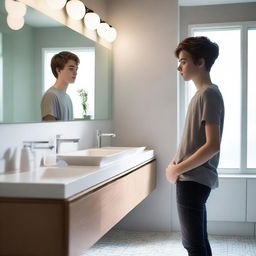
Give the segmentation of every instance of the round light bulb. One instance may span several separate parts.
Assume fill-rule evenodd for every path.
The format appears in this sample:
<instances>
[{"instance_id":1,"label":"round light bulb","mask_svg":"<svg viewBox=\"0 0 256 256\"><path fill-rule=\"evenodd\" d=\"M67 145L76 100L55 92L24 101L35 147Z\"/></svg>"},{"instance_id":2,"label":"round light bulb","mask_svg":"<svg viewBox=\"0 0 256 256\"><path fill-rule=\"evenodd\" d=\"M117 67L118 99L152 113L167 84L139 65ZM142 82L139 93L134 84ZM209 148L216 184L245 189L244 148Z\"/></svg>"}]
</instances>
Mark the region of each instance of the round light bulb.
<instances>
[{"instance_id":1,"label":"round light bulb","mask_svg":"<svg viewBox=\"0 0 256 256\"><path fill-rule=\"evenodd\" d=\"M111 27L108 29L107 38L105 39L109 42L113 42L116 38L117 36L117 32L115 28Z\"/></svg>"},{"instance_id":2,"label":"round light bulb","mask_svg":"<svg viewBox=\"0 0 256 256\"><path fill-rule=\"evenodd\" d=\"M90 12L86 13L86 14L84 18L84 23L88 29L93 30L97 29L100 23L100 19L99 15L93 12Z\"/></svg>"},{"instance_id":3,"label":"round light bulb","mask_svg":"<svg viewBox=\"0 0 256 256\"><path fill-rule=\"evenodd\" d=\"M5 6L6 10L8 13L9 14L16 17L24 17L26 13L26 5L23 3L17 1L11 0L5 0Z\"/></svg>"},{"instance_id":4,"label":"round light bulb","mask_svg":"<svg viewBox=\"0 0 256 256\"><path fill-rule=\"evenodd\" d=\"M62 9L65 5L67 1L68 0L47 0L47 3L50 8L58 10Z\"/></svg>"},{"instance_id":5,"label":"round light bulb","mask_svg":"<svg viewBox=\"0 0 256 256\"><path fill-rule=\"evenodd\" d=\"M72 0L68 2L67 1L66 9L68 14L72 19L79 20L83 18L85 14L85 7L83 3L81 1L77 0Z\"/></svg>"},{"instance_id":6,"label":"round light bulb","mask_svg":"<svg viewBox=\"0 0 256 256\"><path fill-rule=\"evenodd\" d=\"M22 28L24 24L24 18L22 17L17 17L10 15L8 15L7 18L7 23L10 28L14 30L18 30Z\"/></svg>"},{"instance_id":7,"label":"round light bulb","mask_svg":"<svg viewBox=\"0 0 256 256\"><path fill-rule=\"evenodd\" d=\"M100 24L98 28L97 27L97 32L99 36L105 39L107 38L108 31L110 27L109 26L107 23L103 22L101 23Z\"/></svg>"}]
</instances>

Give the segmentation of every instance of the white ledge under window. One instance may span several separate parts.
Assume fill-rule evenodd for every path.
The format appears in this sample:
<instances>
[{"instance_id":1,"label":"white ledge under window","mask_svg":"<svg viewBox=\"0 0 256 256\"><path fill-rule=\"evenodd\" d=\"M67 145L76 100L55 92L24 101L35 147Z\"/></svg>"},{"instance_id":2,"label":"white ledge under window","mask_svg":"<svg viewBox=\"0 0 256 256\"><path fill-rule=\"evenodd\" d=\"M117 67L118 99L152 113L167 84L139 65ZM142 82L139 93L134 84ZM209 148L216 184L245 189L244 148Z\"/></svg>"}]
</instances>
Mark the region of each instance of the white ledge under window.
<instances>
[{"instance_id":1,"label":"white ledge under window","mask_svg":"<svg viewBox=\"0 0 256 256\"><path fill-rule=\"evenodd\" d=\"M220 173L218 174L219 178L241 178L252 179L256 179L256 174L250 174L234 173L235 174L227 173Z\"/></svg>"}]
</instances>

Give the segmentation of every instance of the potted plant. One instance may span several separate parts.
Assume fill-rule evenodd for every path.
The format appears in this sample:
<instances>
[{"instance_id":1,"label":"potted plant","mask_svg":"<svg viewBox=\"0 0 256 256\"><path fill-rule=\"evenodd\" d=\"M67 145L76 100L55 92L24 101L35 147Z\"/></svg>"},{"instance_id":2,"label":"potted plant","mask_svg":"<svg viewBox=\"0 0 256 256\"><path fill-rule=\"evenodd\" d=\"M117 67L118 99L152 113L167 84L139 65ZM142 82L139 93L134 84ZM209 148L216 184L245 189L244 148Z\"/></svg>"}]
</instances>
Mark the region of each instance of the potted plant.
<instances>
[{"instance_id":1,"label":"potted plant","mask_svg":"<svg viewBox=\"0 0 256 256\"><path fill-rule=\"evenodd\" d=\"M90 120L90 115L87 115L87 107L88 101L87 103L88 96L87 92L83 89L78 89L77 91L81 99L81 101L83 112L83 119L88 120Z\"/></svg>"}]
</instances>

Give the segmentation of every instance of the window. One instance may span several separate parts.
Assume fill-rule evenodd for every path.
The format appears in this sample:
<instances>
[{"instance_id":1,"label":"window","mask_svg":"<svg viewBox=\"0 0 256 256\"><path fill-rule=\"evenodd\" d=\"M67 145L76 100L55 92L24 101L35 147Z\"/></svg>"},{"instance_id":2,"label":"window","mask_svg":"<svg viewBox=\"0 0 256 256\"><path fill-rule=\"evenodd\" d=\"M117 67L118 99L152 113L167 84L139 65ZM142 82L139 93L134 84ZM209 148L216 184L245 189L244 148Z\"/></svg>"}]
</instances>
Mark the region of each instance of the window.
<instances>
[{"instance_id":1,"label":"window","mask_svg":"<svg viewBox=\"0 0 256 256\"><path fill-rule=\"evenodd\" d=\"M77 76L75 83L68 86L67 92L70 96L73 104L74 119L83 119L83 111L80 97L78 93L78 89L83 89L87 92L88 96L88 100L87 115L90 115L91 119L94 119L95 111L95 48L91 47L89 48L64 48L66 49L59 48L55 48L43 49L44 63L44 85L42 94L54 84L56 80L52 73L50 65L51 59L56 53L63 51L69 51L75 53L79 57L80 61Z\"/></svg>"},{"instance_id":2,"label":"window","mask_svg":"<svg viewBox=\"0 0 256 256\"><path fill-rule=\"evenodd\" d=\"M211 73L212 82L218 85L223 95L225 107L225 120L222 140L220 161L219 166L219 171L224 172L237 173L241 172L245 173L256 172L256 103L256 87L254 81L255 66L253 62L256 57L256 51L254 46L256 38L256 24L242 23L244 24L233 24L217 26L216 24L204 26L194 25L190 27L190 34L193 36L207 36L211 41L216 42L219 46L220 53L218 58L212 68ZM186 83L182 82L185 86L181 92L181 97L183 97L183 107L181 121L184 122L184 114L191 98L195 92L195 86L191 86L192 82Z\"/></svg>"},{"instance_id":3,"label":"window","mask_svg":"<svg viewBox=\"0 0 256 256\"><path fill-rule=\"evenodd\" d=\"M256 51L255 47L256 37L256 28L250 28L248 31L248 60L247 64L248 68L248 75L247 79L248 83L248 99L247 126L247 164L248 168L252 168L256 169L256 114L256 94L255 73L255 69Z\"/></svg>"}]
</instances>

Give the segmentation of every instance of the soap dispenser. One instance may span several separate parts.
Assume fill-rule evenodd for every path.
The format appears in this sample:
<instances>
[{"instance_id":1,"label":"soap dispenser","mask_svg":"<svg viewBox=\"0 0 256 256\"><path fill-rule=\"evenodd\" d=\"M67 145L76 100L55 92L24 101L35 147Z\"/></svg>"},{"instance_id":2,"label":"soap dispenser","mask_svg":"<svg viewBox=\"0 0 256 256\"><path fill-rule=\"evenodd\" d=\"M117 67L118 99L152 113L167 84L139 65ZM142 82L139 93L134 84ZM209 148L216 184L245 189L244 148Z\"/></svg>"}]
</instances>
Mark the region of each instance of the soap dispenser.
<instances>
[{"instance_id":1,"label":"soap dispenser","mask_svg":"<svg viewBox=\"0 0 256 256\"><path fill-rule=\"evenodd\" d=\"M34 162L34 154L33 154L30 146L25 144L21 151L20 169L22 171L32 171L35 165Z\"/></svg>"}]
</instances>

